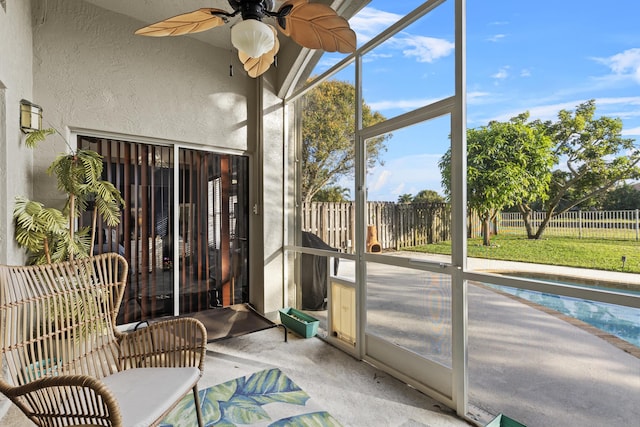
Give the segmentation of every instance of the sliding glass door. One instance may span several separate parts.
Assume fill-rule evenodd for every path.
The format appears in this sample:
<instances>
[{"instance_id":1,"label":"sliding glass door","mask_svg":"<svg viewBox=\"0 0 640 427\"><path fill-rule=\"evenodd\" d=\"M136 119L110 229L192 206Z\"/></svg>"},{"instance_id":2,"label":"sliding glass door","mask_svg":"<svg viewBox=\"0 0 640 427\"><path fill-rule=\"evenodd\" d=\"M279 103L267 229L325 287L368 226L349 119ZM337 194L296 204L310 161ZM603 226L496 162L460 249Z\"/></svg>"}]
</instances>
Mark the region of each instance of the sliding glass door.
<instances>
[{"instance_id":1,"label":"sliding glass door","mask_svg":"<svg viewBox=\"0 0 640 427\"><path fill-rule=\"evenodd\" d=\"M248 301L248 248L247 157L223 155L185 149L179 149L179 188L178 242L179 276L183 294L180 300L180 312L191 312Z\"/></svg>"},{"instance_id":2,"label":"sliding glass door","mask_svg":"<svg viewBox=\"0 0 640 427\"><path fill-rule=\"evenodd\" d=\"M113 183L122 193L125 203L120 224L114 228L98 223L94 253L117 251L127 259L130 267L129 282L119 316L120 323L130 323L163 316L189 313L248 301L248 157L187 149L83 136L78 138L79 148L96 150L104 159L103 178ZM88 215L80 221L88 225L91 219Z\"/></svg>"}]
</instances>

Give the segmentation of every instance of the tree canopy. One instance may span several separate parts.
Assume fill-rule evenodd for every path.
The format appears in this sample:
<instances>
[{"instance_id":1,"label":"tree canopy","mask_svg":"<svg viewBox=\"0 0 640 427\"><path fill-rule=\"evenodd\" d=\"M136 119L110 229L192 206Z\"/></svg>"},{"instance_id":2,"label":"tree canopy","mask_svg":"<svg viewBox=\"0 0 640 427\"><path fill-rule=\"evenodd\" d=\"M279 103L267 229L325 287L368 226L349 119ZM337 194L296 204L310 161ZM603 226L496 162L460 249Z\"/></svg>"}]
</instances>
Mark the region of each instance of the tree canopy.
<instances>
[{"instance_id":1,"label":"tree canopy","mask_svg":"<svg viewBox=\"0 0 640 427\"><path fill-rule=\"evenodd\" d=\"M355 88L351 83L342 81L327 81L318 85L307 93L302 100L302 145L301 168L301 188L303 201L309 202L323 188L335 186L340 178L354 175L355 150L354 135L356 126L355 115ZM378 156L386 149L385 142L391 135L370 139L366 144L367 167L371 169L377 162L382 163ZM377 112L373 112L369 106L363 102L362 111L362 126L366 127L385 120L384 116Z\"/></svg>"},{"instance_id":2,"label":"tree canopy","mask_svg":"<svg viewBox=\"0 0 640 427\"><path fill-rule=\"evenodd\" d=\"M540 238L551 219L600 195L611 189L618 183L627 179L637 179L640 175L640 149L634 145L635 140L621 137L622 122L619 118L595 117L596 105L594 99L578 105L574 111L564 110L559 112L557 121L553 123L548 122L544 124L554 143L553 153L556 167L553 171L552 178L546 197L529 197L522 200L518 207L523 216L528 237L535 239ZM541 205L545 215L544 219L535 230L529 219L535 203Z\"/></svg>"},{"instance_id":3,"label":"tree canopy","mask_svg":"<svg viewBox=\"0 0 640 427\"><path fill-rule=\"evenodd\" d=\"M640 150L633 139L621 137L622 122L619 118L595 117L596 106L594 99L578 105L574 111L560 110L557 122L527 121L529 116L526 112L506 122L490 122L487 126L467 131L467 196L469 208L477 211L483 220L483 234L488 245L489 221L496 212L514 206L520 211L523 217L528 238L537 240L543 234L550 220L568 210L604 201L610 195L609 203L613 204L616 198L633 196L631 189L617 186L626 180L640 178ZM451 166L450 149L439 162L446 194L450 194ZM531 220L531 213L536 209L542 209L545 215L542 221L534 226Z\"/></svg>"},{"instance_id":4,"label":"tree canopy","mask_svg":"<svg viewBox=\"0 0 640 427\"><path fill-rule=\"evenodd\" d=\"M411 203L412 199L413 201L413 196L409 193L404 193L398 196L397 204L398 203Z\"/></svg>"},{"instance_id":5,"label":"tree canopy","mask_svg":"<svg viewBox=\"0 0 640 427\"><path fill-rule=\"evenodd\" d=\"M619 185L605 194L597 208L604 210L631 210L640 209L640 191L633 186L626 183L621 184L623 185Z\"/></svg>"},{"instance_id":6,"label":"tree canopy","mask_svg":"<svg viewBox=\"0 0 640 427\"><path fill-rule=\"evenodd\" d=\"M445 198L433 190L422 190L413 197L411 201L415 203L440 203L445 202Z\"/></svg>"},{"instance_id":7,"label":"tree canopy","mask_svg":"<svg viewBox=\"0 0 640 427\"><path fill-rule=\"evenodd\" d=\"M348 202L350 198L350 191L348 188L337 186L332 186L330 187L326 187L321 189L313 196L312 201L317 202Z\"/></svg>"},{"instance_id":8,"label":"tree canopy","mask_svg":"<svg viewBox=\"0 0 640 427\"><path fill-rule=\"evenodd\" d=\"M526 200L545 198L551 178L550 168L553 164L552 141L541 122L527 122L530 114L524 113L505 122L492 121L486 126L467 130L467 199L469 208L476 211L482 219L484 244L490 245L490 220L503 208L519 204ZM443 155L439 163L445 194L450 195L451 187L451 149Z\"/></svg>"}]
</instances>

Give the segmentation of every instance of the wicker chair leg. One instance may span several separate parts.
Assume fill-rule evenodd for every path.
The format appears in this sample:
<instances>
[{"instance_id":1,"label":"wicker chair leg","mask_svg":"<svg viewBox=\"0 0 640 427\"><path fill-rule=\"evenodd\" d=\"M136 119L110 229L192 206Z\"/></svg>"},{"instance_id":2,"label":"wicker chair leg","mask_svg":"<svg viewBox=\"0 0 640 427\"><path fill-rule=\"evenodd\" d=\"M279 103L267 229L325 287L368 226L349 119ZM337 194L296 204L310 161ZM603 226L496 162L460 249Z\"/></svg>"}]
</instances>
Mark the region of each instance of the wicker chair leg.
<instances>
[{"instance_id":1,"label":"wicker chair leg","mask_svg":"<svg viewBox=\"0 0 640 427\"><path fill-rule=\"evenodd\" d=\"M194 403L199 427L204 427L204 423L203 421L201 408L198 391L197 384L193 387Z\"/></svg>"}]
</instances>

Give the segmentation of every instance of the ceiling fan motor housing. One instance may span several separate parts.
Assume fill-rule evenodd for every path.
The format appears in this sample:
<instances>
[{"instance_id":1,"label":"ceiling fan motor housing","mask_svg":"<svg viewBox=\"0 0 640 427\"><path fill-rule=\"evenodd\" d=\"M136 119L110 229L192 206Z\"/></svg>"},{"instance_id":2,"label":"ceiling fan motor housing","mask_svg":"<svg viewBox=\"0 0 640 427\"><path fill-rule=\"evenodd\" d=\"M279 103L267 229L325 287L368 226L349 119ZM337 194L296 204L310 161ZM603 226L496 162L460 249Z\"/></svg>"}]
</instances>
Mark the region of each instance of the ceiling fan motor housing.
<instances>
[{"instance_id":1,"label":"ceiling fan motor housing","mask_svg":"<svg viewBox=\"0 0 640 427\"><path fill-rule=\"evenodd\" d=\"M243 20L250 19L261 21L267 12L271 12L274 6L274 0L228 0L231 6L235 11L240 10Z\"/></svg>"}]
</instances>

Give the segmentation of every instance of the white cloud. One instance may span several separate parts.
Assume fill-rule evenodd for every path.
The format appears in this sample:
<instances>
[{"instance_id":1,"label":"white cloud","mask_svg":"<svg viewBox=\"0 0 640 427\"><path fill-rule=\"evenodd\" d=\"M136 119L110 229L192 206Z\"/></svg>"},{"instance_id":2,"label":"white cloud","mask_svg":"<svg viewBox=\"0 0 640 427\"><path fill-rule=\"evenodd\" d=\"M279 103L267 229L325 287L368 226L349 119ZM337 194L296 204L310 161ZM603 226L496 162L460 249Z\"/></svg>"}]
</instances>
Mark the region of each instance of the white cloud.
<instances>
[{"instance_id":1,"label":"white cloud","mask_svg":"<svg viewBox=\"0 0 640 427\"><path fill-rule=\"evenodd\" d=\"M374 191L378 191L386 185L390 178L392 174L389 170L384 169L372 179L370 183L370 190Z\"/></svg>"},{"instance_id":2,"label":"white cloud","mask_svg":"<svg viewBox=\"0 0 640 427\"><path fill-rule=\"evenodd\" d=\"M509 75L508 71L509 67L507 66L508 67L503 67L496 73L491 76L492 78L500 80L506 79Z\"/></svg>"},{"instance_id":3,"label":"white cloud","mask_svg":"<svg viewBox=\"0 0 640 427\"><path fill-rule=\"evenodd\" d=\"M369 102L366 103L372 110L377 111L389 110L393 109L412 110L423 107L443 99L444 98L418 98L414 99L388 100ZM492 93L476 91L476 92L467 92L467 104L482 104L484 100L491 96Z\"/></svg>"},{"instance_id":4,"label":"white cloud","mask_svg":"<svg viewBox=\"0 0 640 427\"><path fill-rule=\"evenodd\" d=\"M328 56L329 55L323 55L319 62L318 61L317 67L320 69L328 69L340 62L341 58Z\"/></svg>"},{"instance_id":5,"label":"white cloud","mask_svg":"<svg viewBox=\"0 0 640 427\"><path fill-rule=\"evenodd\" d=\"M510 111L491 118L484 121L488 122L493 120L500 121L506 121L522 113L526 110L530 112L530 120L540 119L541 120L553 120L557 119L557 115L560 110L571 110L583 101L571 101L569 102L560 103L538 106L515 111Z\"/></svg>"},{"instance_id":6,"label":"white cloud","mask_svg":"<svg viewBox=\"0 0 640 427\"><path fill-rule=\"evenodd\" d=\"M394 14L369 7L365 7L349 21L351 28L356 32L358 40L362 43L366 43L381 32L402 18L402 15Z\"/></svg>"},{"instance_id":7,"label":"white cloud","mask_svg":"<svg viewBox=\"0 0 640 427\"><path fill-rule=\"evenodd\" d=\"M364 63L369 63L373 62L378 59L386 59L391 58L394 56L392 54L388 53L382 53L370 52L362 58Z\"/></svg>"},{"instance_id":8,"label":"white cloud","mask_svg":"<svg viewBox=\"0 0 640 427\"><path fill-rule=\"evenodd\" d=\"M415 58L419 62L432 62L440 58L450 55L454 49L454 43L445 39L414 35L407 33L402 33L392 38L384 45L396 49L401 50L404 56L410 58ZM402 15L395 14L368 7L366 7L349 21L351 27L356 33L360 44L364 44L395 23L402 18ZM366 55L365 60L369 62L379 57L386 58L391 57L391 54L374 52Z\"/></svg>"},{"instance_id":9,"label":"white cloud","mask_svg":"<svg viewBox=\"0 0 640 427\"><path fill-rule=\"evenodd\" d=\"M488 122L492 120L505 121L525 111L529 111L531 120L539 119L542 120L556 120L559 110L568 110L573 111L580 104L587 101L587 99L579 99L571 101L537 106L516 111L510 111L485 120L484 121ZM640 105L640 97L610 97L606 98L595 98L595 103L598 110L595 116L604 115L615 117L620 117L609 112L603 114L600 110L604 110L608 107L630 107Z\"/></svg>"},{"instance_id":10,"label":"white cloud","mask_svg":"<svg viewBox=\"0 0 640 427\"><path fill-rule=\"evenodd\" d=\"M506 37L506 35L504 34L497 34L488 38L487 40L491 42L497 42Z\"/></svg>"},{"instance_id":11,"label":"white cloud","mask_svg":"<svg viewBox=\"0 0 640 427\"><path fill-rule=\"evenodd\" d=\"M621 133L622 136L640 136L640 126L638 127L627 129L623 129Z\"/></svg>"},{"instance_id":12,"label":"white cloud","mask_svg":"<svg viewBox=\"0 0 640 427\"><path fill-rule=\"evenodd\" d=\"M472 104L482 104L485 99L486 101L487 97L491 96L491 93L487 92L475 91L470 91L472 92L467 92L467 103Z\"/></svg>"},{"instance_id":13,"label":"white cloud","mask_svg":"<svg viewBox=\"0 0 640 427\"><path fill-rule=\"evenodd\" d=\"M635 109L637 110L632 110L624 111L620 110L612 111L608 111L606 115L612 117L618 117L624 120L625 119L631 119L640 117L640 110ZM633 105L635 104L631 104L629 105ZM623 106L620 107L624 107L624 104Z\"/></svg>"},{"instance_id":14,"label":"white cloud","mask_svg":"<svg viewBox=\"0 0 640 427\"><path fill-rule=\"evenodd\" d=\"M441 177L438 162L443 154L419 154L391 159L386 162L384 167L377 167L367 175L368 185L368 199L372 201L397 201L399 195L406 193L414 195L421 190L430 189L442 194ZM382 183L387 185L380 185Z\"/></svg>"},{"instance_id":15,"label":"white cloud","mask_svg":"<svg viewBox=\"0 0 640 427\"><path fill-rule=\"evenodd\" d=\"M390 190L390 193L394 195L397 195L404 194L405 183L403 182L401 183L400 183L394 188ZM393 201L397 200L397 198L394 200Z\"/></svg>"},{"instance_id":16,"label":"white cloud","mask_svg":"<svg viewBox=\"0 0 640 427\"><path fill-rule=\"evenodd\" d=\"M428 99L416 99L394 100L386 100L368 103L367 103L373 111L378 111L396 109L411 110L419 108L432 103L440 99L437 98Z\"/></svg>"},{"instance_id":17,"label":"white cloud","mask_svg":"<svg viewBox=\"0 0 640 427\"><path fill-rule=\"evenodd\" d=\"M423 36L411 35L404 33L399 36L392 38L390 44L397 47L402 50L404 57L415 57L419 63L431 63L436 60L453 54L455 44L445 39Z\"/></svg>"},{"instance_id":18,"label":"white cloud","mask_svg":"<svg viewBox=\"0 0 640 427\"><path fill-rule=\"evenodd\" d=\"M520 73L520 76L523 77L530 77L531 75L531 74L530 70L526 69L522 69Z\"/></svg>"},{"instance_id":19,"label":"white cloud","mask_svg":"<svg viewBox=\"0 0 640 427\"><path fill-rule=\"evenodd\" d=\"M618 105L622 104L631 105L640 105L640 95L635 97L617 97L597 98L595 102L596 102L596 106L613 105Z\"/></svg>"},{"instance_id":20,"label":"white cloud","mask_svg":"<svg viewBox=\"0 0 640 427\"><path fill-rule=\"evenodd\" d=\"M594 58L595 60L604 64L610 68L612 72L616 77L629 78L634 80L638 83L640 83L640 48L632 48L606 58Z\"/></svg>"}]
</instances>

